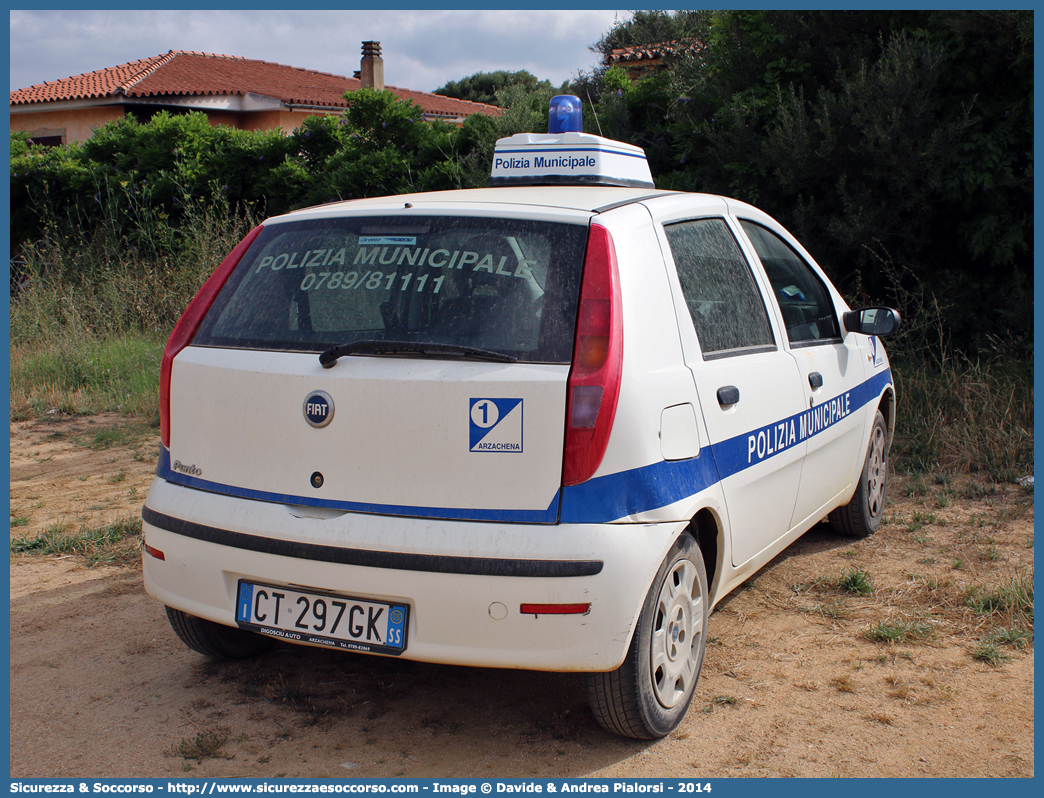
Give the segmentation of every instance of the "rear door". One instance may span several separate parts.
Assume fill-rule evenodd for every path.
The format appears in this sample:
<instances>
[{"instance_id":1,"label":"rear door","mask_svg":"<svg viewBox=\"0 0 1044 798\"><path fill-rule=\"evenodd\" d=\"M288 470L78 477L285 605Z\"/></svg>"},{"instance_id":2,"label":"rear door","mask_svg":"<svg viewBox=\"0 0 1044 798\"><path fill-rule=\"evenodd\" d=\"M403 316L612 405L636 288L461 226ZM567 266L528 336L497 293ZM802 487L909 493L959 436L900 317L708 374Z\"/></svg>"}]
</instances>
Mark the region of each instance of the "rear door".
<instances>
[{"instance_id":1,"label":"rear door","mask_svg":"<svg viewBox=\"0 0 1044 798\"><path fill-rule=\"evenodd\" d=\"M696 385L726 501L731 530L733 565L742 565L789 531L799 484L804 445L798 441L793 421L804 405L800 377L793 358L780 346L756 277L742 252L735 233L724 216L725 202L710 199L696 208L691 197L660 201L655 205L664 258L674 265L672 283L684 354Z\"/></svg>"},{"instance_id":2,"label":"rear door","mask_svg":"<svg viewBox=\"0 0 1044 798\"><path fill-rule=\"evenodd\" d=\"M236 496L338 509L429 517L554 523L557 519L567 381L587 228L586 217L564 223L484 217L427 215L291 220L266 226L220 293L191 344L174 360L171 385L171 444L165 476L170 480ZM324 369L318 354L345 343L356 348Z\"/></svg>"}]
</instances>

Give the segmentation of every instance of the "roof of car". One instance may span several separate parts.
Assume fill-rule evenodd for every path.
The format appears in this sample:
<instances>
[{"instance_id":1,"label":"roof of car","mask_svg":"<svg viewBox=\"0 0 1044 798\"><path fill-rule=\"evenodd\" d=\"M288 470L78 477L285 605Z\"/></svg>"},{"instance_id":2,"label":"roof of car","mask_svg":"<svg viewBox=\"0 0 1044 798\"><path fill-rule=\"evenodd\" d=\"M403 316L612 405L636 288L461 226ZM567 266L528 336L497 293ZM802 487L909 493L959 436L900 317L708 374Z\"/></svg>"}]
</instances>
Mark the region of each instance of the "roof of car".
<instances>
[{"instance_id":1,"label":"roof of car","mask_svg":"<svg viewBox=\"0 0 1044 798\"><path fill-rule=\"evenodd\" d=\"M676 195L680 192L643 188L633 188L606 186L556 186L541 186L495 187L409 194L341 201L295 211L283 218L306 216L329 216L344 212L356 213L367 210L385 211L397 208L428 209L482 205L513 206L527 206L595 213L604 212L613 208L656 197Z\"/></svg>"}]
</instances>

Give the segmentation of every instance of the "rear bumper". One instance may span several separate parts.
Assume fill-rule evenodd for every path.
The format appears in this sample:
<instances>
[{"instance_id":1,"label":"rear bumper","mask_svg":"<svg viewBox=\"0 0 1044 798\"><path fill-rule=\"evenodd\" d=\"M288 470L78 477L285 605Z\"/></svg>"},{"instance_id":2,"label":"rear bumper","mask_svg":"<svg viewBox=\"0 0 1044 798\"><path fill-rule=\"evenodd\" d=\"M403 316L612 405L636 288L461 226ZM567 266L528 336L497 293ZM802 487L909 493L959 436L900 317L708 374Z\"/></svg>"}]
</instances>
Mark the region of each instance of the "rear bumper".
<instances>
[{"instance_id":1,"label":"rear bumper","mask_svg":"<svg viewBox=\"0 0 1044 798\"><path fill-rule=\"evenodd\" d=\"M407 518L305 508L209 493L155 479L143 510L145 543L163 553L164 559L144 555L145 587L154 598L190 614L233 627L239 579L341 593L356 598L405 603L410 609L406 659L460 665L566 671L604 671L616 668L624 658L641 605L661 561L684 523L526 525ZM521 604L574 604L591 604L584 615L522 615Z\"/></svg>"}]
</instances>

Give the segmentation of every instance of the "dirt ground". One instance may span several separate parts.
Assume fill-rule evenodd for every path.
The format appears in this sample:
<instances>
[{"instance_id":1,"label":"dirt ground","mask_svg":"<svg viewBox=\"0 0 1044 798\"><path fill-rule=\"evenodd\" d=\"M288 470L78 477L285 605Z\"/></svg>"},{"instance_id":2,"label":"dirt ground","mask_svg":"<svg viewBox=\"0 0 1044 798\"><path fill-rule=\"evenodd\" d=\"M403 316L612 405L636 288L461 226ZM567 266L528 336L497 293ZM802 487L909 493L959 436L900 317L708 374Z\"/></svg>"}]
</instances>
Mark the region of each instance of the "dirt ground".
<instances>
[{"instance_id":1,"label":"dirt ground","mask_svg":"<svg viewBox=\"0 0 1044 798\"><path fill-rule=\"evenodd\" d=\"M720 605L712 616L705 666L691 709L675 733L654 743L618 739L599 729L587 709L578 675L457 668L287 646L248 662L214 664L181 645L166 622L162 606L147 596L132 555L123 565L90 565L79 555L11 555L11 777L838 777L1032 777L1033 773L1033 621L1001 610L974 609L967 597L1033 584L1033 489L944 479L893 477L885 526L865 542L838 539L821 526L811 531ZM32 538L59 524L70 534L139 516L159 450L156 433L141 422L109 416L11 422L11 538ZM871 593L843 590L838 579L855 571L869 577ZM992 663L972 656L994 641ZM887 630L898 630L896 642L878 642ZM1012 632L1021 622L1029 632L1025 639Z\"/></svg>"}]
</instances>

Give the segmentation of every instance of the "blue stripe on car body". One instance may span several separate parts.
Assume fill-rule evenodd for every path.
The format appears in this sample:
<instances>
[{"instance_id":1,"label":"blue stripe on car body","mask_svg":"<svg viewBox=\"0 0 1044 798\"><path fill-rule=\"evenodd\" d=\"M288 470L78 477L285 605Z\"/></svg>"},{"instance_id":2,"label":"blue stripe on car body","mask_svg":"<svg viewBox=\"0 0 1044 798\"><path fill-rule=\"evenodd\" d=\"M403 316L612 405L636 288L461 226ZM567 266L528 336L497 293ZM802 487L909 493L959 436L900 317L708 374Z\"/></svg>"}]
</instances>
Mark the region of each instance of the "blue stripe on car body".
<instances>
[{"instance_id":1,"label":"blue stripe on car body","mask_svg":"<svg viewBox=\"0 0 1044 798\"><path fill-rule=\"evenodd\" d=\"M169 451L161 446L156 475L170 482L214 493L253 500L385 515L467 521L544 524L565 523L607 523L664 507L694 495L720 481L768 459L825 431L842 418L875 400L892 380L890 369L886 369L852 389L800 413L710 446L704 448L697 457L679 461L664 461L595 478L581 484L560 489L554 496L546 510L515 510L402 506L333 500L249 489L213 482L172 470ZM766 446L759 450L759 438L766 435ZM771 446L767 436L776 437Z\"/></svg>"}]
</instances>

